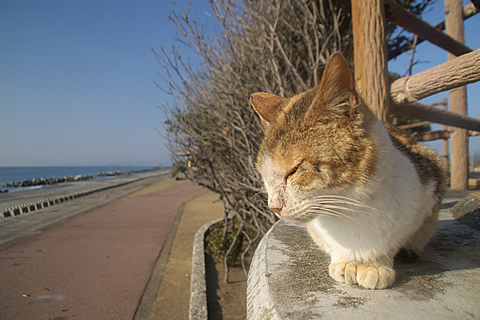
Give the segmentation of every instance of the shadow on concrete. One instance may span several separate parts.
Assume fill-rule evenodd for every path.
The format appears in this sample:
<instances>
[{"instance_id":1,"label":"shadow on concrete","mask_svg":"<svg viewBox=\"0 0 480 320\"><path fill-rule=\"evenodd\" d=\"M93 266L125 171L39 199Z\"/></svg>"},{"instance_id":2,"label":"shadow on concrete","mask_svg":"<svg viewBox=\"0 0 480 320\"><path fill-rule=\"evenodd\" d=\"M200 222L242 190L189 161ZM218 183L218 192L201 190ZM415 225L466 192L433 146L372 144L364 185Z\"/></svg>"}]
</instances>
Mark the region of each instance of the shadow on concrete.
<instances>
[{"instance_id":1,"label":"shadow on concrete","mask_svg":"<svg viewBox=\"0 0 480 320\"><path fill-rule=\"evenodd\" d=\"M207 301L208 319L223 319L223 316L220 304L219 302L220 298L217 293L217 291L219 288L217 280L219 277L213 258L210 254L205 254L206 279L207 289Z\"/></svg>"}]
</instances>

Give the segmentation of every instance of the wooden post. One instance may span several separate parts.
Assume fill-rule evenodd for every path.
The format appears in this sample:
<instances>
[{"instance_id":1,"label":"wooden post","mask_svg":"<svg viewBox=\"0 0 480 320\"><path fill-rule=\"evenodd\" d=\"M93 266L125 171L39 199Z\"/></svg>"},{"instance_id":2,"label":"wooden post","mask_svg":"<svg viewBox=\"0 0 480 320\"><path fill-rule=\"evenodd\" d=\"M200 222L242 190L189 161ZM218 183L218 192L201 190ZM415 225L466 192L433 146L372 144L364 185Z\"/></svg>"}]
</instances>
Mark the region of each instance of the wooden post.
<instances>
[{"instance_id":1,"label":"wooden post","mask_svg":"<svg viewBox=\"0 0 480 320\"><path fill-rule=\"evenodd\" d=\"M468 131L464 129L454 128L452 133L450 142L451 150L450 154L451 172L451 189L456 190L466 190L468 187ZM464 43L464 29L462 13L462 0L445 0L445 11L446 15L445 24L447 34L458 41ZM450 111L463 115L467 115L466 87L464 86L450 90L449 97L450 107ZM448 60L453 60L457 58L454 54L448 53Z\"/></svg>"},{"instance_id":2,"label":"wooden post","mask_svg":"<svg viewBox=\"0 0 480 320\"><path fill-rule=\"evenodd\" d=\"M449 169L449 143L448 139L443 139L443 150L444 160L445 170L448 171ZM442 107L442 110L447 111L448 109L448 107L446 101L445 102ZM443 128L444 132L448 130L448 126L444 125Z\"/></svg>"},{"instance_id":3,"label":"wooden post","mask_svg":"<svg viewBox=\"0 0 480 320\"><path fill-rule=\"evenodd\" d=\"M352 2L352 21L353 27L354 49L355 79L358 90L367 104L380 120L390 122L390 97L387 54L385 38L385 9L383 0L356 0Z\"/></svg>"}]
</instances>

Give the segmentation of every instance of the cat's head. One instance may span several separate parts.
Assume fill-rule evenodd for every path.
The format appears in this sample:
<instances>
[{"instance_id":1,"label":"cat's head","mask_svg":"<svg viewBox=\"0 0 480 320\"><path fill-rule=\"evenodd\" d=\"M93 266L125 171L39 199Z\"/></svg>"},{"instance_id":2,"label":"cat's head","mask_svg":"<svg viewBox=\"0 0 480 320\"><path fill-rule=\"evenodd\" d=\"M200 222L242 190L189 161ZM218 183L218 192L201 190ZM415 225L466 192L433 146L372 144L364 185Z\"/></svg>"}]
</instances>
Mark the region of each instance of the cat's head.
<instances>
[{"instance_id":1,"label":"cat's head","mask_svg":"<svg viewBox=\"0 0 480 320\"><path fill-rule=\"evenodd\" d=\"M312 89L290 98L285 98L266 93L256 93L251 96L250 102L260 117L265 131L265 137L260 147L257 160L257 168L263 177L268 195L268 205L279 217L307 221L315 217L315 202L321 195L325 200L327 195L339 194L339 190L354 187L361 187L372 174L375 167L376 155L375 140L368 132L366 123L375 117L363 105L356 90L348 65L340 53L334 53L327 63L320 85Z\"/></svg>"}]
</instances>

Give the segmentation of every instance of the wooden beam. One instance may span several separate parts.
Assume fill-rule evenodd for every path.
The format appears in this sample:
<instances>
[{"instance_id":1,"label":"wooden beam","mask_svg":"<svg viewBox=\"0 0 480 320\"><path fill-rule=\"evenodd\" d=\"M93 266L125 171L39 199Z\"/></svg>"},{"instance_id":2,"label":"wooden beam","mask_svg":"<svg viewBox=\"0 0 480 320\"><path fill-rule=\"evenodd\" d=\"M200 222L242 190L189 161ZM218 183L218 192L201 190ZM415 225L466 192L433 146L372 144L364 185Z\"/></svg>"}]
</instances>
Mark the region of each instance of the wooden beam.
<instances>
[{"instance_id":1,"label":"wooden beam","mask_svg":"<svg viewBox=\"0 0 480 320\"><path fill-rule=\"evenodd\" d=\"M443 144L444 164L444 168L447 170L449 170L450 166L450 162L449 149L449 143L448 139L443 139ZM444 111L448 111L447 99L445 98L443 99L444 103L442 105L442 110ZM447 130L449 129L447 125L443 125L443 130Z\"/></svg>"},{"instance_id":2,"label":"wooden beam","mask_svg":"<svg viewBox=\"0 0 480 320\"><path fill-rule=\"evenodd\" d=\"M424 120L447 125L454 127L462 128L476 131L480 131L480 119L478 119L439 109L428 106L418 103L410 103L406 104L393 104L391 110L392 114L399 116L402 116L410 118Z\"/></svg>"},{"instance_id":3,"label":"wooden beam","mask_svg":"<svg viewBox=\"0 0 480 320\"><path fill-rule=\"evenodd\" d=\"M432 68L408 77L401 78L393 82L391 86L391 93L393 101L397 103L414 102L437 93L445 91L472 83L480 81L480 48L474 51Z\"/></svg>"},{"instance_id":4,"label":"wooden beam","mask_svg":"<svg viewBox=\"0 0 480 320\"><path fill-rule=\"evenodd\" d=\"M418 142L423 141L430 141L444 139L448 139L450 136L450 132L446 130L443 130L439 131L434 131L419 133L410 136L413 140Z\"/></svg>"},{"instance_id":5,"label":"wooden beam","mask_svg":"<svg viewBox=\"0 0 480 320\"><path fill-rule=\"evenodd\" d=\"M402 46L396 49L389 52L388 55L388 60L394 59L395 58L401 54L411 49L412 49L412 44L408 43L407 43ZM466 20L480 12L480 10L475 7L472 3L466 5L463 9L463 19ZM435 26L435 29L441 30L441 31L445 30L445 22L443 21ZM418 45L426 40L418 36L416 44Z\"/></svg>"},{"instance_id":6,"label":"wooden beam","mask_svg":"<svg viewBox=\"0 0 480 320\"><path fill-rule=\"evenodd\" d=\"M385 8L383 0L356 0L351 2L352 8L352 18L354 49L355 81L360 94L366 103L380 120L390 122L390 103L388 67L385 28Z\"/></svg>"},{"instance_id":7,"label":"wooden beam","mask_svg":"<svg viewBox=\"0 0 480 320\"><path fill-rule=\"evenodd\" d=\"M391 0L385 0L387 19L408 31L416 34L420 37L457 56L460 56L467 53L472 52L472 50L460 42L456 40L432 26L419 18L414 14L408 11L404 8Z\"/></svg>"},{"instance_id":8,"label":"wooden beam","mask_svg":"<svg viewBox=\"0 0 480 320\"><path fill-rule=\"evenodd\" d=\"M480 10L478 8L477 9L473 3L468 3L462 10L462 17L464 21L477 14ZM442 31L445 30L445 21L444 21L434 27Z\"/></svg>"},{"instance_id":9,"label":"wooden beam","mask_svg":"<svg viewBox=\"0 0 480 320\"><path fill-rule=\"evenodd\" d=\"M429 125L433 123L430 121L420 121L422 122L418 122L404 125L397 126L397 128L402 129L408 129L415 128L420 126Z\"/></svg>"}]
</instances>

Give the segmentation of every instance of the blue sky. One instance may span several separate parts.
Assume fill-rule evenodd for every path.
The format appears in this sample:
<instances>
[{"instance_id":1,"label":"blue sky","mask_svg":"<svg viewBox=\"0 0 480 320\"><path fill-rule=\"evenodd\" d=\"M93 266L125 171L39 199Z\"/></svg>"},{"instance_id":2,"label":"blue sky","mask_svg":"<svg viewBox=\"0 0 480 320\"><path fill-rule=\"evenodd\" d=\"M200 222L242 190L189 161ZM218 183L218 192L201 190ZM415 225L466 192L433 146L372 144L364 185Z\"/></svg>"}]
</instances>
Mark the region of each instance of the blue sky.
<instances>
[{"instance_id":1,"label":"blue sky","mask_svg":"<svg viewBox=\"0 0 480 320\"><path fill-rule=\"evenodd\" d=\"M175 37L175 29L166 16L175 8L170 1L117 0L0 0L0 166L75 165L168 165L171 161L163 139L154 128L162 129L164 114L158 107L169 97L156 87L155 81L160 81L158 74L162 69L151 50L159 48ZM186 9L188 1L177 1L181 9ZM202 1L207 9L208 1Z\"/></svg>"},{"instance_id":2,"label":"blue sky","mask_svg":"<svg viewBox=\"0 0 480 320\"><path fill-rule=\"evenodd\" d=\"M176 8L171 1L165 0L0 0L0 166L116 165L168 165L171 161L163 139L154 128L162 129L164 114L158 107L170 98L155 86L155 81L161 82L159 74L163 70L151 51L152 48L158 51L167 41L171 42L175 36L175 28L166 15ZM414 73L446 61L446 52L425 42L419 48L416 58L427 62L415 67ZM480 48L480 14L465 22L467 43L472 49ZM469 85L468 94L470 116L480 118L480 85ZM435 25L442 20L443 1L437 1L432 11L425 15L425 20ZM205 22L210 18L201 9L209 9L208 0L194 0L193 14ZM389 64L391 71L403 73L408 65L409 54ZM471 138L471 148L480 154L480 138ZM186 9L188 0L177 1L179 8ZM437 96L421 102L428 103L439 100L444 96ZM440 141L431 143L434 148L442 145Z\"/></svg>"}]
</instances>

